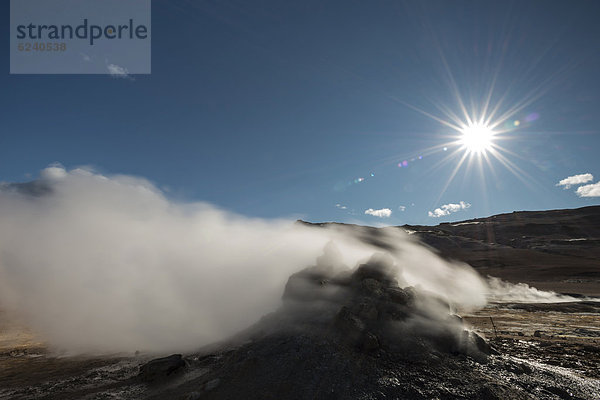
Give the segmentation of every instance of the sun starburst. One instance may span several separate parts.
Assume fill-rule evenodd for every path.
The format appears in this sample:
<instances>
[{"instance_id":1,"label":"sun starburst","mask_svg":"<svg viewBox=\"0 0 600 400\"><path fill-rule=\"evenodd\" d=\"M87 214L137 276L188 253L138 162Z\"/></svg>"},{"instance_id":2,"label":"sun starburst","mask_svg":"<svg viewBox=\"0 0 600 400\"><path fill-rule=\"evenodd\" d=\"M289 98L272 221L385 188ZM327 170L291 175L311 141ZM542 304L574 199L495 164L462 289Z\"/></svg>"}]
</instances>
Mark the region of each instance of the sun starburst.
<instances>
[{"instance_id":1,"label":"sun starburst","mask_svg":"<svg viewBox=\"0 0 600 400\"><path fill-rule=\"evenodd\" d=\"M456 88L457 110L442 103L432 103L442 115L429 112L406 103L404 104L438 122L446 128L441 138L446 140L431 148L425 150L423 154L432 154L441 150L447 154L430 168L431 173L446 170L449 175L445 184L440 193L440 198L454 180L461 169L465 171L465 178L471 175L472 170L478 170L482 189L486 184L486 170L494 176L498 176L494 165L501 165L530 187L532 178L509 158L520 157L501 144L516 137L513 132L520 127L519 121L511 119L524 108L531 101L523 101L502 111L502 99L492 107L489 103L493 94L489 93L481 102L471 101L472 108L468 107Z\"/></svg>"},{"instance_id":2,"label":"sun starburst","mask_svg":"<svg viewBox=\"0 0 600 400\"><path fill-rule=\"evenodd\" d=\"M462 144L462 148L468 152L478 154L485 153L492 148L495 132L488 126L482 123L473 123L475 124L470 124L464 127L461 131L460 143Z\"/></svg>"}]
</instances>

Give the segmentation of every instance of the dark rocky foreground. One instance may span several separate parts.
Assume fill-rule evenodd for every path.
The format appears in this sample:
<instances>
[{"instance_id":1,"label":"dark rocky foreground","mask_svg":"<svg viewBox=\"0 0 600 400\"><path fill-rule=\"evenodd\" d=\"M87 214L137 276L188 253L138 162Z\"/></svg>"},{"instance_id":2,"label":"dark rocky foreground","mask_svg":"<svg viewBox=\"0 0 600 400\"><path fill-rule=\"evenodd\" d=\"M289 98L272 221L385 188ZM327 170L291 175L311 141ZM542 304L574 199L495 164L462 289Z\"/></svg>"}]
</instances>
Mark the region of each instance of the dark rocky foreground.
<instances>
[{"instance_id":1,"label":"dark rocky foreground","mask_svg":"<svg viewBox=\"0 0 600 400\"><path fill-rule=\"evenodd\" d=\"M597 399L600 391L598 366L600 362L600 309L561 303L555 305L545 304L542 311L535 306L514 304L492 305L464 319L478 331L484 333L500 354L486 356L487 361L478 361L465 354L446 354L438 350L421 354L412 351L394 352L384 347L368 352L331 339L320 338L312 334L263 334L256 332L244 342L224 343L179 358L171 357L164 363L152 363L163 376L148 383L142 367L148 365L148 356L99 358L42 356L40 348L23 348L0 354L0 399L210 399L267 398L274 393L281 399L323 398L426 399ZM185 367L170 370L181 362L185 362ZM489 318L493 317L495 329Z\"/></svg>"}]
</instances>

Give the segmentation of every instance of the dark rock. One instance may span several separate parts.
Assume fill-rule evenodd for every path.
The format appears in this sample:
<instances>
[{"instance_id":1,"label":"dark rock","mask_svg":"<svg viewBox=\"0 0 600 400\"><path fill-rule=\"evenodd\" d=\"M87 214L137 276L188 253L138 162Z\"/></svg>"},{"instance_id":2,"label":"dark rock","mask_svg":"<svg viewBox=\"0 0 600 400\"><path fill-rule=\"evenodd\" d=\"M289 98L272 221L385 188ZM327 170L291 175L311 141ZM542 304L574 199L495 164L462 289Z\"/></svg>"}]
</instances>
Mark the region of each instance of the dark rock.
<instances>
[{"instance_id":1,"label":"dark rock","mask_svg":"<svg viewBox=\"0 0 600 400\"><path fill-rule=\"evenodd\" d=\"M536 330L533 335L535 337L541 338L541 332L540 330Z\"/></svg>"},{"instance_id":2,"label":"dark rock","mask_svg":"<svg viewBox=\"0 0 600 400\"><path fill-rule=\"evenodd\" d=\"M171 376L185 369L186 365L185 361L183 359L181 354L174 354L169 356L152 360L141 366L138 376L143 382L154 382L162 380Z\"/></svg>"},{"instance_id":3,"label":"dark rock","mask_svg":"<svg viewBox=\"0 0 600 400\"><path fill-rule=\"evenodd\" d=\"M199 400L202 398L202 394L199 392L196 391L189 393L186 398L186 400Z\"/></svg>"},{"instance_id":4,"label":"dark rock","mask_svg":"<svg viewBox=\"0 0 600 400\"><path fill-rule=\"evenodd\" d=\"M286 300L290 299L302 301L312 301L312 300L324 297L325 293L323 287L328 284L327 276L320 271L318 267L312 267L294 274L289 278L284 291L283 299Z\"/></svg>"},{"instance_id":5,"label":"dark rock","mask_svg":"<svg viewBox=\"0 0 600 400\"><path fill-rule=\"evenodd\" d=\"M358 317L359 317L363 320L377 320L379 313L374 303L368 299L366 299L361 302L355 307L355 311Z\"/></svg>"},{"instance_id":6,"label":"dark rock","mask_svg":"<svg viewBox=\"0 0 600 400\"><path fill-rule=\"evenodd\" d=\"M361 281L361 287L362 291L368 295L376 297L380 297L384 294L383 289L381 282L375 279L368 278Z\"/></svg>"},{"instance_id":7,"label":"dark rock","mask_svg":"<svg viewBox=\"0 0 600 400\"><path fill-rule=\"evenodd\" d=\"M409 307L400 305L393 303L387 303L380 305L381 310L381 314L383 314L383 318L389 320L398 321L402 321L409 317L413 312Z\"/></svg>"},{"instance_id":8,"label":"dark rock","mask_svg":"<svg viewBox=\"0 0 600 400\"><path fill-rule=\"evenodd\" d=\"M435 345L437 349L441 351L459 355L467 355L471 357L476 361L480 363L487 363L487 356L494 354L498 354L488 343L487 341L477 334L475 332L464 329L460 335L460 340L455 340L456 330L458 327L447 326L445 331L442 330L430 339Z\"/></svg>"},{"instance_id":9,"label":"dark rock","mask_svg":"<svg viewBox=\"0 0 600 400\"><path fill-rule=\"evenodd\" d=\"M470 332L470 335L477 349L478 350L484 354L489 355L493 354L497 354L497 352L490 346L488 342L475 332Z\"/></svg>"},{"instance_id":10,"label":"dark rock","mask_svg":"<svg viewBox=\"0 0 600 400\"><path fill-rule=\"evenodd\" d=\"M414 291L405 289L397 288L387 288L386 293L389 297L391 301L397 304L404 305L412 305L414 302Z\"/></svg>"},{"instance_id":11,"label":"dark rock","mask_svg":"<svg viewBox=\"0 0 600 400\"><path fill-rule=\"evenodd\" d=\"M309 301L320 300L334 300L338 287L338 282L333 281L334 276L339 270L345 267L337 261L341 258L339 252L333 244L330 243L325 246L324 254L317 258L317 265L303 270L290 276L286 285L283 296L283 300Z\"/></svg>"},{"instance_id":12,"label":"dark rock","mask_svg":"<svg viewBox=\"0 0 600 400\"><path fill-rule=\"evenodd\" d=\"M353 274L353 279L359 282L369 278L384 283L389 286L398 286L395 278L397 274L397 270L395 270L393 258L385 253L379 253L372 256L368 263L360 265Z\"/></svg>"},{"instance_id":13,"label":"dark rock","mask_svg":"<svg viewBox=\"0 0 600 400\"><path fill-rule=\"evenodd\" d=\"M494 387L490 387L486 386L486 387L481 388L478 394L478 399L485 400L505 400L502 396L502 391L498 390L498 388Z\"/></svg>"},{"instance_id":14,"label":"dark rock","mask_svg":"<svg viewBox=\"0 0 600 400\"><path fill-rule=\"evenodd\" d=\"M218 378L216 379L214 379L206 383L205 388L206 391L211 391L215 389L219 386L220 382L220 379Z\"/></svg>"},{"instance_id":15,"label":"dark rock","mask_svg":"<svg viewBox=\"0 0 600 400\"><path fill-rule=\"evenodd\" d=\"M507 371L514 373L518 375L524 374L528 374L532 373L532 369L524 363L508 362L506 366Z\"/></svg>"},{"instance_id":16,"label":"dark rock","mask_svg":"<svg viewBox=\"0 0 600 400\"><path fill-rule=\"evenodd\" d=\"M335 325L339 333L344 341L352 344L356 344L361 337L365 327L364 323L345 306L340 309L337 315L335 321Z\"/></svg>"},{"instance_id":17,"label":"dark rock","mask_svg":"<svg viewBox=\"0 0 600 400\"><path fill-rule=\"evenodd\" d=\"M566 400L572 399L573 397L569 392L564 389L554 386L550 386L545 388L546 391L560 397L561 399Z\"/></svg>"},{"instance_id":18,"label":"dark rock","mask_svg":"<svg viewBox=\"0 0 600 400\"><path fill-rule=\"evenodd\" d=\"M380 346L379 340L378 340L377 336L370 332L367 332L364 337L363 340L363 349L368 352L377 350Z\"/></svg>"}]
</instances>

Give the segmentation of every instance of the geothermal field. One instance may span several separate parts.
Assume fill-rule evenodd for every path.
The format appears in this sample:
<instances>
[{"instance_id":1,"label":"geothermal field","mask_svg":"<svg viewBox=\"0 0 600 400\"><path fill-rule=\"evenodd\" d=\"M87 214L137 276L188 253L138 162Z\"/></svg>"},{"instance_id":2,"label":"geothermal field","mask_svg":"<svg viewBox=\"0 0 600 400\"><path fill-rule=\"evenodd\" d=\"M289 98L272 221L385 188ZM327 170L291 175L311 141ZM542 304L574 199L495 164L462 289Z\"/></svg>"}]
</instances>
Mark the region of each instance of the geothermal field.
<instances>
[{"instance_id":1,"label":"geothermal field","mask_svg":"<svg viewBox=\"0 0 600 400\"><path fill-rule=\"evenodd\" d=\"M597 399L600 392L600 270L599 266L600 207L534 212L520 212L434 226L365 227L356 225L247 219L204 204L175 204L147 181L126 176L106 177L90 171L50 167L28 184L4 184L1 191L2 245L0 336L0 399L446 399Z\"/></svg>"},{"instance_id":2,"label":"geothermal field","mask_svg":"<svg viewBox=\"0 0 600 400\"><path fill-rule=\"evenodd\" d=\"M2 0L3 39L0 43L0 356L0 400L600 400L600 1L490 0Z\"/></svg>"}]
</instances>

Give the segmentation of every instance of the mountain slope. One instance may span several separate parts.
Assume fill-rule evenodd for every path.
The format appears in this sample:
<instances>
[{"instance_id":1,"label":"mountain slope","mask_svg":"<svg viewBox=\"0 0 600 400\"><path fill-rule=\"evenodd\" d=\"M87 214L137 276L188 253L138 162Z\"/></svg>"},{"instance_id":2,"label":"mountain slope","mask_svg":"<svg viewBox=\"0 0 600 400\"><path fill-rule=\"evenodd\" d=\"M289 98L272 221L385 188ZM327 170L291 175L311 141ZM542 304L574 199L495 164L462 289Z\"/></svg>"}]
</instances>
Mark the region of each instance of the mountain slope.
<instances>
[{"instance_id":1,"label":"mountain slope","mask_svg":"<svg viewBox=\"0 0 600 400\"><path fill-rule=\"evenodd\" d=\"M433 227L404 225L403 228L416 235L423 242L438 250L443 256L467 262L484 275L490 275L514 282L525 282L543 289L591 295L600 295L600 205L575 209L540 211L524 211L497 215L452 223L443 223Z\"/></svg>"},{"instance_id":2,"label":"mountain slope","mask_svg":"<svg viewBox=\"0 0 600 400\"><path fill-rule=\"evenodd\" d=\"M403 229L423 243L433 248L444 257L468 263L483 275L495 276L515 283L524 282L545 290L595 296L600 296L600 205L574 209L539 211L522 211L450 223L443 223L435 226L405 225L397 228ZM377 241L378 228L367 228L371 235L366 240ZM329 223L309 225L324 226ZM349 227L353 225L335 224Z\"/></svg>"}]
</instances>

